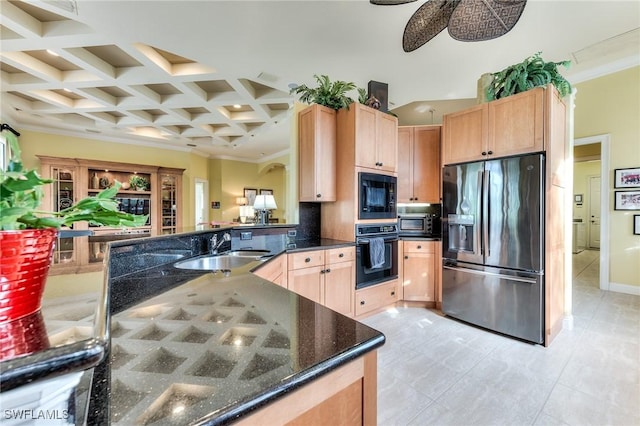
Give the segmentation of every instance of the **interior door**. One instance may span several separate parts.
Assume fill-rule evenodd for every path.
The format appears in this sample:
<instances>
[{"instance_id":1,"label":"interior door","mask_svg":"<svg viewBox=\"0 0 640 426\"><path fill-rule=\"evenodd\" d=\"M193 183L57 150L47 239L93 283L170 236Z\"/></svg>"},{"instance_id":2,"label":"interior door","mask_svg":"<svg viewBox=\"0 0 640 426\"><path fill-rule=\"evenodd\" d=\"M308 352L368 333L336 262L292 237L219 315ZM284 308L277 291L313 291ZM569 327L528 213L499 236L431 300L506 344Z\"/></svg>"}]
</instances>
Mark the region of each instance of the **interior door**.
<instances>
[{"instance_id":1,"label":"interior door","mask_svg":"<svg viewBox=\"0 0 640 426\"><path fill-rule=\"evenodd\" d=\"M590 176L589 181L589 248L600 248L600 220L601 204L600 200L601 190L600 191L601 180L601 176Z\"/></svg>"},{"instance_id":2,"label":"interior door","mask_svg":"<svg viewBox=\"0 0 640 426\"><path fill-rule=\"evenodd\" d=\"M194 209L195 215L194 219L196 225L201 224L207 224L209 221L208 208L207 210L208 200L208 182L200 179L196 179L195 184L195 204Z\"/></svg>"}]
</instances>

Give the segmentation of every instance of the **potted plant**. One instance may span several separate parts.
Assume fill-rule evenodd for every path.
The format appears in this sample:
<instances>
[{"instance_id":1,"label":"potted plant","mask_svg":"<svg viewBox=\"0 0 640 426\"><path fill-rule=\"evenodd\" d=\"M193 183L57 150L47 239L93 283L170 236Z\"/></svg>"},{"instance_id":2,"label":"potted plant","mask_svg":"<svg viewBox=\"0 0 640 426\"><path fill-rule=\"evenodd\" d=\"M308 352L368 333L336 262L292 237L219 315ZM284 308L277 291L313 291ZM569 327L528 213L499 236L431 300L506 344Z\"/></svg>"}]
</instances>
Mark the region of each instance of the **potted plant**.
<instances>
[{"instance_id":1,"label":"potted plant","mask_svg":"<svg viewBox=\"0 0 640 426\"><path fill-rule=\"evenodd\" d=\"M140 191L144 191L147 190L148 186L148 182L146 178L140 175L134 174L136 175L132 175L129 179L129 182L130 186L136 190Z\"/></svg>"},{"instance_id":2,"label":"potted plant","mask_svg":"<svg viewBox=\"0 0 640 426\"><path fill-rule=\"evenodd\" d=\"M313 75L318 83L318 87L311 88L303 84L291 89L290 93L300 94L300 101L309 104L315 103L337 110L344 108L348 108L349 105L354 102L346 93L357 88L353 82L338 81L331 82L328 76L324 75Z\"/></svg>"},{"instance_id":3,"label":"potted plant","mask_svg":"<svg viewBox=\"0 0 640 426\"><path fill-rule=\"evenodd\" d=\"M498 99L529 90L536 87L545 86L550 83L554 85L562 98L571 93L572 88L570 84L559 72L557 67L561 65L568 69L570 64L569 60L558 62L545 62L541 56L541 51L527 58L522 62L508 67L501 71L490 74L491 78L485 93L487 101Z\"/></svg>"},{"instance_id":4,"label":"potted plant","mask_svg":"<svg viewBox=\"0 0 640 426\"><path fill-rule=\"evenodd\" d=\"M8 131L2 131L10 147L10 156L7 168L0 173L0 266L0 281L2 285L2 298L0 302L0 323L11 321L32 314L40 309L41 298L49 268L54 244L59 228L83 221L93 224L120 227L134 227L144 225L148 216L129 214L118 210L118 203L114 198L120 187L119 182L95 195L81 200L74 205L56 212L40 210L44 194L43 186L54 181L41 178L35 170L24 170L21 158L21 152L17 137Z\"/></svg>"}]
</instances>

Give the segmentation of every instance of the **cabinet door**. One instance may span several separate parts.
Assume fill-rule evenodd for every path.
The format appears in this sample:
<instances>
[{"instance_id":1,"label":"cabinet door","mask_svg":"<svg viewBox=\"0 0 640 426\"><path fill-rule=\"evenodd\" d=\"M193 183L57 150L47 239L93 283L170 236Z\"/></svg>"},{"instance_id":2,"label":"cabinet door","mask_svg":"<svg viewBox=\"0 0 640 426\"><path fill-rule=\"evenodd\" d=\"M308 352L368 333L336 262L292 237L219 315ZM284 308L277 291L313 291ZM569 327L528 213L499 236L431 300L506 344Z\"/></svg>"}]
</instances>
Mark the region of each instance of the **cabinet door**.
<instances>
[{"instance_id":1,"label":"cabinet door","mask_svg":"<svg viewBox=\"0 0 640 426\"><path fill-rule=\"evenodd\" d=\"M178 197L180 189L179 185L180 177L172 174L159 174L160 185L160 189L159 193L161 198L159 203L160 207L159 223L158 226L162 234L174 234L180 225L179 216L179 197Z\"/></svg>"},{"instance_id":2,"label":"cabinet door","mask_svg":"<svg viewBox=\"0 0 640 426\"><path fill-rule=\"evenodd\" d=\"M413 163L412 167L413 179L413 201L433 203L440 203L441 176L440 155L440 127L430 127L418 127L414 128L413 146Z\"/></svg>"},{"instance_id":3,"label":"cabinet door","mask_svg":"<svg viewBox=\"0 0 640 426\"><path fill-rule=\"evenodd\" d=\"M398 130L398 165L397 188L397 194L398 202L403 203L408 203L412 201L414 196L413 191L414 162L413 157L413 143L414 129L411 127L400 127Z\"/></svg>"},{"instance_id":4,"label":"cabinet door","mask_svg":"<svg viewBox=\"0 0 640 426\"><path fill-rule=\"evenodd\" d=\"M365 288L356 292L355 314L357 316L374 312L384 307L394 304L398 300L397 287L397 280L393 280L381 284Z\"/></svg>"},{"instance_id":5,"label":"cabinet door","mask_svg":"<svg viewBox=\"0 0 640 426\"><path fill-rule=\"evenodd\" d=\"M403 276L403 280L402 284L404 300L419 301L426 301L431 302L436 300L436 285L437 281L436 270L436 251L439 246L437 241L428 241L410 240L408 241L403 241Z\"/></svg>"},{"instance_id":6,"label":"cabinet door","mask_svg":"<svg viewBox=\"0 0 640 426\"><path fill-rule=\"evenodd\" d=\"M443 165L476 160L485 158L482 154L487 152L487 104L482 104L454 113L445 115L443 119Z\"/></svg>"},{"instance_id":7,"label":"cabinet door","mask_svg":"<svg viewBox=\"0 0 640 426\"><path fill-rule=\"evenodd\" d=\"M397 148L398 144L397 140L398 136L397 123L397 118L384 112L376 111L376 144L378 168L387 172L396 172L398 159Z\"/></svg>"},{"instance_id":8,"label":"cabinet door","mask_svg":"<svg viewBox=\"0 0 640 426\"><path fill-rule=\"evenodd\" d=\"M355 136L356 140L355 149L355 166L378 169L378 161L376 145L376 110L360 104L354 105L353 103L349 108L357 108L355 112Z\"/></svg>"},{"instance_id":9,"label":"cabinet door","mask_svg":"<svg viewBox=\"0 0 640 426\"><path fill-rule=\"evenodd\" d=\"M544 127L543 119L544 97L544 88L537 88L488 103L488 137L489 155L496 156L504 156L542 151L544 147L543 141Z\"/></svg>"},{"instance_id":10,"label":"cabinet door","mask_svg":"<svg viewBox=\"0 0 640 426\"><path fill-rule=\"evenodd\" d=\"M314 301L318 303L322 303L322 285L324 281L324 266L317 266L313 267L299 269L289 270L287 279L288 289L298 294Z\"/></svg>"},{"instance_id":11,"label":"cabinet door","mask_svg":"<svg viewBox=\"0 0 640 426\"><path fill-rule=\"evenodd\" d=\"M405 252L403 263L404 274L403 277L403 299L413 301L435 301L435 257L433 253L427 253Z\"/></svg>"},{"instance_id":12,"label":"cabinet door","mask_svg":"<svg viewBox=\"0 0 640 426\"><path fill-rule=\"evenodd\" d=\"M336 201L336 114L335 110L319 105L313 105L299 113L298 121L299 131L299 193L300 201L310 202L319 201Z\"/></svg>"},{"instance_id":13,"label":"cabinet door","mask_svg":"<svg viewBox=\"0 0 640 426\"><path fill-rule=\"evenodd\" d=\"M352 316L354 307L355 279L355 261L348 261L329 265L325 268L324 279L324 305L336 311L348 316Z\"/></svg>"}]
</instances>

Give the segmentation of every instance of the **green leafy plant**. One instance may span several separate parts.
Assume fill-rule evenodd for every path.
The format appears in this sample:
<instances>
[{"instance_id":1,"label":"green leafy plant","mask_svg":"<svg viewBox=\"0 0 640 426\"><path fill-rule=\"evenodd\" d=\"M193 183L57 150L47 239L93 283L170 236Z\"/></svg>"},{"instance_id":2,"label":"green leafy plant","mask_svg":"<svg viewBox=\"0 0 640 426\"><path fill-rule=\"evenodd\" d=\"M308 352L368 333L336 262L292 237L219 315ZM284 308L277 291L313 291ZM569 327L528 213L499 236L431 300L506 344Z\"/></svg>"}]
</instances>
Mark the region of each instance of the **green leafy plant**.
<instances>
[{"instance_id":1,"label":"green leafy plant","mask_svg":"<svg viewBox=\"0 0 640 426\"><path fill-rule=\"evenodd\" d=\"M489 101L506 97L511 95L529 90L536 87L545 86L550 83L554 85L562 97L570 94L572 89L570 83L558 72L558 66L561 65L568 69L571 62L567 60L559 62L545 62L541 56L541 51L527 58L522 62L508 67L501 71L491 74L493 78L486 90L486 96Z\"/></svg>"},{"instance_id":2,"label":"green leafy plant","mask_svg":"<svg viewBox=\"0 0 640 426\"><path fill-rule=\"evenodd\" d=\"M46 211L39 209L44 196L44 185L52 183L50 179L42 179L35 170L25 170L22 163L21 152L17 137L8 131L2 131L9 145L11 154L6 170L2 170L0 177L0 230L12 230L54 228L58 229L62 226L69 226L77 222L85 221L95 225L103 225L117 227L134 227L144 225L147 220L147 215L135 215L119 211L118 202L114 199L121 185L117 181L114 186L102 191L95 196L85 198L74 205L56 212Z\"/></svg>"},{"instance_id":3,"label":"green leafy plant","mask_svg":"<svg viewBox=\"0 0 640 426\"><path fill-rule=\"evenodd\" d=\"M135 174L137 175L132 175L129 179L129 183L133 188L137 188L142 190L146 190L148 187L148 182L146 178L140 175Z\"/></svg>"},{"instance_id":4,"label":"green leafy plant","mask_svg":"<svg viewBox=\"0 0 640 426\"><path fill-rule=\"evenodd\" d=\"M361 104L365 104L368 99L368 97L367 90L363 88L357 88L358 93L359 97L358 98L358 102Z\"/></svg>"},{"instance_id":5,"label":"green leafy plant","mask_svg":"<svg viewBox=\"0 0 640 426\"><path fill-rule=\"evenodd\" d=\"M346 93L357 88L353 82L338 81L331 82L328 76L324 75L313 75L318 83L318 87L311 88L303 84L291 89L290 93L300 95L300 101L309 104L315 103L337 110L344 108L348 108L349 105L354 102Z\"/></svg>"}]
</instances>

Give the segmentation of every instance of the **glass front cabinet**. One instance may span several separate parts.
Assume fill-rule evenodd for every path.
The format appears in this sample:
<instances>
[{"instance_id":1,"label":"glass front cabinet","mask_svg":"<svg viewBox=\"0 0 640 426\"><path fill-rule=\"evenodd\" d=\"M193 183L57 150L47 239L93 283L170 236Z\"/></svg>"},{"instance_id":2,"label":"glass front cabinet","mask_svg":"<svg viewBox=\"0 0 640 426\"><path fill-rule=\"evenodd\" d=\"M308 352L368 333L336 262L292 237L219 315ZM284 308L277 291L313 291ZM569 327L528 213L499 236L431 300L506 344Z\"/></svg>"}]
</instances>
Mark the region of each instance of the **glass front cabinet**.
<instances>
[{"instance_id":1,"label":"glass front cabinet","mask_svg":"<svg viewBox=\"0 0 640 426\"><path fill-rule=\"evenodd\" d=\"M73 229L65 229L56 243L51 274L98 271L102 269L106 242L118 239L175 233L182 225L182 175L185 169L169 168L144 165L42 156L38 156L41 163L41 175L45 178L52 179L54 183L45 186L45 196L43 208L58 211L68 207L85 197L95 195L100 191L113 185L117 181L121 183L121 187L116 197L120 210L132 213L150 215L146 225L138 228L123 229L90 225L86 223L73 224Z\"/></svg>"}]
</instances>

